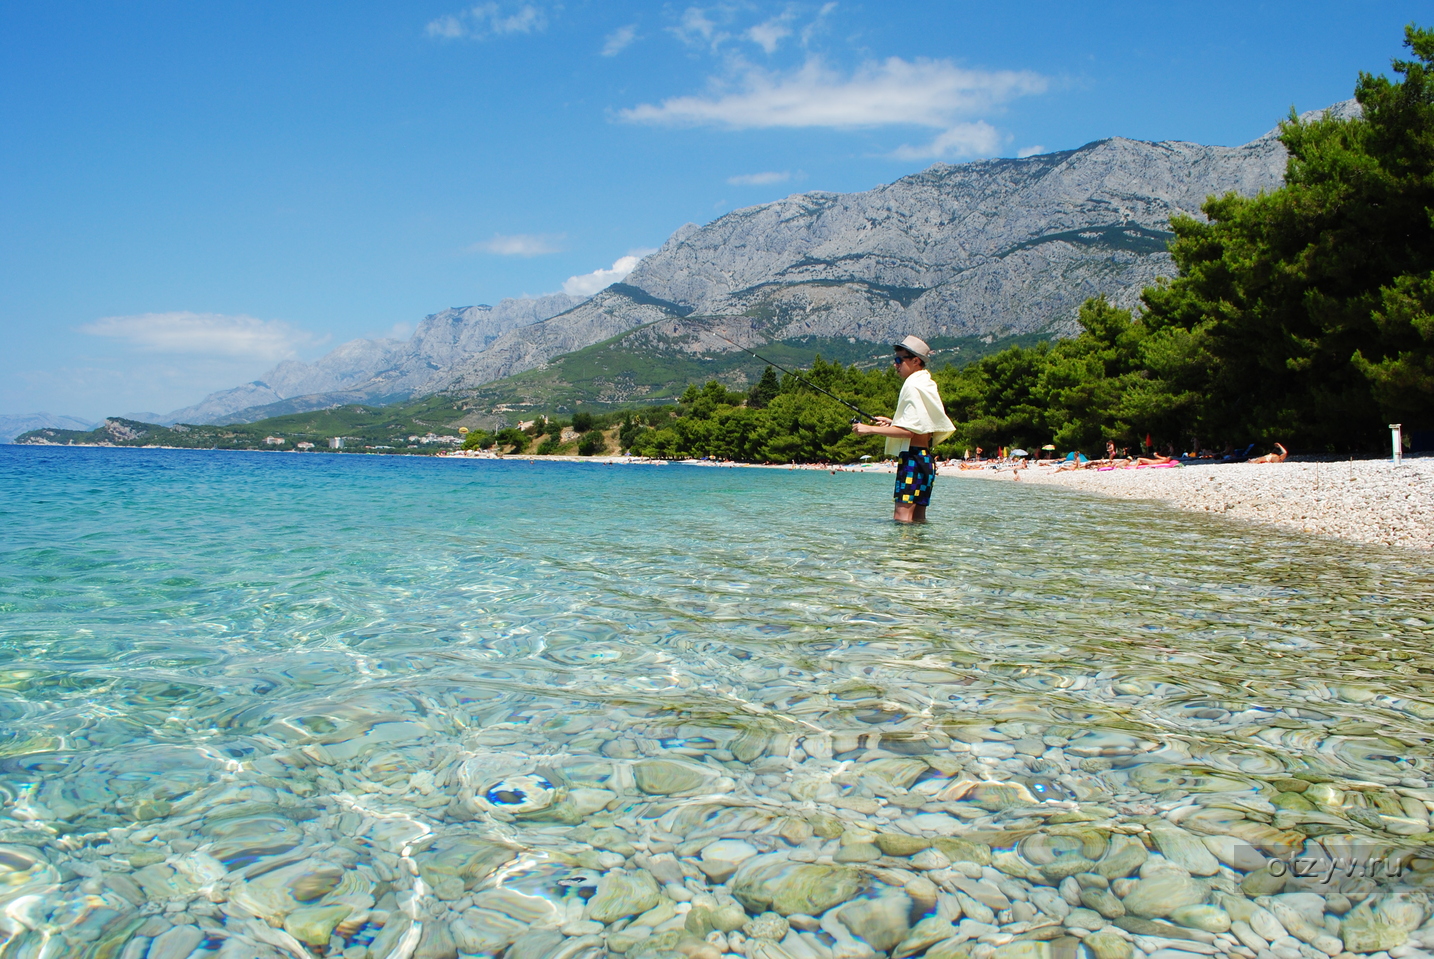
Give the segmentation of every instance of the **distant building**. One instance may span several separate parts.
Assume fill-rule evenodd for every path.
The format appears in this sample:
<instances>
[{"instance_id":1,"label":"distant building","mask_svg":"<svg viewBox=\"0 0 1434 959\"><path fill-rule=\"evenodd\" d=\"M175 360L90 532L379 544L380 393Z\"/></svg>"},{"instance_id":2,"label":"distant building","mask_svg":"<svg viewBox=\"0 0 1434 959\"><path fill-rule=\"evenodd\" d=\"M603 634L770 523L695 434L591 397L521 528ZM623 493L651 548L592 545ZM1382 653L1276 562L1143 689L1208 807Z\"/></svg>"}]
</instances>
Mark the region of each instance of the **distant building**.
<instances>
[{"instance_id":1,"label":"distant building","mask_svg":"<svg viewBox=\"0 0 1434 959\"><path fill-rule=\"evenodd\" d=\"M284 445L286 441L285 438L273 436L267 436L263 439L266 446L280 446Z\"/></svg>"},{"instance_id":2,"label":"distant building","mask_svg":"<svg viewBox=\"0 0 1434 959\"><path fill-rule=\"evenodd\" d=\"M331 437L329 440L329 448L338 450L344 448L344 437Z\"/></svg>"},{"instance_id":3,"label":"distant building","mask_svg":"<svg viewBox=\"0 0 1434 959\"><path fill-rule=\"evenodd\" d=\"M314 444L306 441L302 441L296 444L297 449L304 450L310 450L314 448Z\"/></svg>"}]
</instances>

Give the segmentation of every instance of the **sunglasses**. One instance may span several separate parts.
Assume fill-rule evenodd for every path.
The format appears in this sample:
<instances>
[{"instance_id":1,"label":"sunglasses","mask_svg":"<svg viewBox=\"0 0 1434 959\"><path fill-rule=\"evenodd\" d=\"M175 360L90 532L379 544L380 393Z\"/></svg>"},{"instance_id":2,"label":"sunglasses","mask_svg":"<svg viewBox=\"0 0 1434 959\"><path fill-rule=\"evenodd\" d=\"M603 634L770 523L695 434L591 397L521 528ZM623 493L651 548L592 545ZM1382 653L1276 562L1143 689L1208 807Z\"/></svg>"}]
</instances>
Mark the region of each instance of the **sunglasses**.
<instances>
[{"instance_id":1,"label":"sunglasses","mask_svg":"<svg viewBox=\"0 0 1434 959\"><path fill-rule=\"evenodd\" d=\"M893 360L893 365L899 365L904 362L916 358L913 354L898 354L900 353L894 355Z\"/></svg>"}]
</instances>

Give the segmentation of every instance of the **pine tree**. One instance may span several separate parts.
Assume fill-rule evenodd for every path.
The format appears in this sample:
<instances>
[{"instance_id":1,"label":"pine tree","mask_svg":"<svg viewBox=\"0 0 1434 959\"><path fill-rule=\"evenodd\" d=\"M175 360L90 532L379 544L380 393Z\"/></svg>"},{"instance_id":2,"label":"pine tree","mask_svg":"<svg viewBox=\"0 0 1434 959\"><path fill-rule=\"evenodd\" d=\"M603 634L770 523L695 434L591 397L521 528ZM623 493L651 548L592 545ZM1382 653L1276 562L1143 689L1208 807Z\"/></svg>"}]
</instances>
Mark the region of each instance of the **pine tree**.
<instances>
[{"instance_id":1,"label":"pine tree","mask_svg":"<svg viewBox=\"0 0 1434 959\"><path fill-rule=\"evenodd\" d=\"M780 392L780 383L772 367L768 365L759 381L750 388L746 405L752 409L764 409Z\"/></svg>"}]
</instances>

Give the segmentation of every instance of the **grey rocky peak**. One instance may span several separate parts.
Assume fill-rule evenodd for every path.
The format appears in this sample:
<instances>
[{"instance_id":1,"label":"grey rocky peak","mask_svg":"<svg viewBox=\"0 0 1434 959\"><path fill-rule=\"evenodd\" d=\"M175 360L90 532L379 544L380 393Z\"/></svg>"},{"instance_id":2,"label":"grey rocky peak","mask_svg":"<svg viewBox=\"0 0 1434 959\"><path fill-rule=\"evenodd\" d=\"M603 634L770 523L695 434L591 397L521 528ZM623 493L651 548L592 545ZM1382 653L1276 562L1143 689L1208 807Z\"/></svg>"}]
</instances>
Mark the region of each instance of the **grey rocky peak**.
<instances>
[{"instance_id":1,"label":"grey rocky peak","mask_svg":"<svg viewBox=\"0 0 1434 959\"><path fill-rule=\"evenodd\" d=\"M542 365L550 359L645 325L672 346L698 354L735 349L716 332L745 344L805 337L843 337L878 343L909 332L927 338L1074 332L1079 304L1101 293L1120 306L1136 306L1141 289L1175 270L1166 249L1172 215L1197 216L1207 197L1232 192L1248 195L1280 186L1287 156L1275 130L1243 146L1229 147L1174 141L1154 143L1115 137L1076 149L1018 159L994 159L956 165L941 164L869 191L847 194L813 191L729 213L702 227L686 223L624 280L566 314L504 334L485 353L460 360L432 382L440 388L464 389ZM1326 112L1349 116L1358 105L1338 104Z\"/></svg>"}]
</instances>

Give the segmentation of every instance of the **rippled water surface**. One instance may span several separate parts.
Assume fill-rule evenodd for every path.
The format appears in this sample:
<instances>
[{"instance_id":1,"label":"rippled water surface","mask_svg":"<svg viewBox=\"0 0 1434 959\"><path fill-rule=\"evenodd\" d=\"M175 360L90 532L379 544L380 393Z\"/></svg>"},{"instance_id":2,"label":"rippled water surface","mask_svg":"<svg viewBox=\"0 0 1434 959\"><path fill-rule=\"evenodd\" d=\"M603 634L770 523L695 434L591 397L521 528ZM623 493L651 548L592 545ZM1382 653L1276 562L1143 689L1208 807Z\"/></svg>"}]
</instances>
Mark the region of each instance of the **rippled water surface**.
<instances>
[{"instance_id":1,"label":"rippled water surface","mask_svg":"<svg viewBox=\"0 0 1434 959\"><path fill-rule=\"evenodd\" d=\"M1166 859L1198 886L1200 907L1236 913L1260 864L1322 841L1397 850L1429 839L1434 583L1422 557L1308 539L1056 490L942 478L926 528L891 525L888 475L312 455L0 447L0 920L5 956L244 956L665 955L827 959L963 947L978 959L1023 940L1075 943L1110 921L1129 939L1131 916L1203 929L1189 914L1132 905ZM961 924L972 934L910 944L922 917ZM1077 905L1103 881L1125 918ZM1326 901L1334 921L1359 902L1369 886ZM1134 866L1104 868L1130 836L1141 849ZM962 882L1006 898L982 907ZM1052 903L1079 873L1075 903Z\"/></svg>"}]
</instances>

